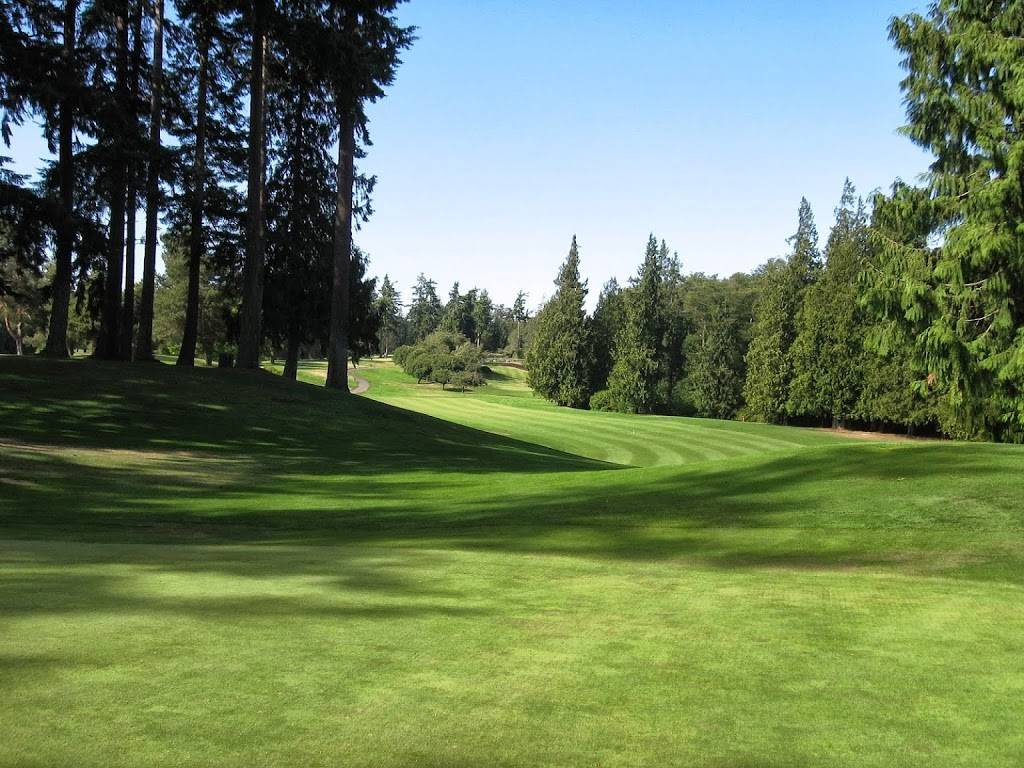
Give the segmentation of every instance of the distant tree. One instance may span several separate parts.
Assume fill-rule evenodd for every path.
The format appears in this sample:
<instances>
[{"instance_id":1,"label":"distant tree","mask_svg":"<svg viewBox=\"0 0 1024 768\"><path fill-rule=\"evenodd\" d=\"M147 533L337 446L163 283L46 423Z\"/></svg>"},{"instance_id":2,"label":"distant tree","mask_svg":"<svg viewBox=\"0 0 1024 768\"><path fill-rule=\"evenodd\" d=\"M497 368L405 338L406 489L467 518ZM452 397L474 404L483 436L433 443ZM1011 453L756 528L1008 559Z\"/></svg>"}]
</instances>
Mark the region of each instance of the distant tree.
<instances>
[{"instance_id":1,"label":"distant tree","mask_svg":"<svg viewBox=\"0 0 1024 768\"><path fill-rule=\"evenodd\" d=\"M44 328L46 319L44 308L44 278L33 269L22 267L12 260L0 261L0 282L4 287L4 291L0 293L0 319L3 329L14 344L15 355L23 355L25 340Z\"/></svg>"},{"instance_id":2,"label":"distant tree","mask_svg":"<svg viewBox=\"0 0 1024 768\"><path fill-rule=\"evenodd\" d=\"M538 313L535 333L527 353L528 380L531 387L543 396L563 406L586 407L592 392L590 387L591 349L588 324L584 305L587 292L586 282L580 279L578 246L574 235L567 259L560 268L555 284L556 292Z\"/></svg>"},{"instance_id":3,"label":"distant tree","mask_svg":"<svg viewBox=\"0 0 1024 768\"><path fill-rule=\"evenodd\" d=\"M691 294L696 300L698 310L693 331L686 337L686 350L687 368L684 386L687 398L699 416L723 419L733 418L742 404L743 364L742 345L737 308L731 300L730 283L704 278L705 290Z\"/></svg>"},{"instance_id":4,"label":"distant tree","mask_svg":"<svg viewBox=\"0 0 1024 768\"><path fill-rule=\"evenodd\" d=\"M420 341L438 328L443 313L443 309L436 291L436 283L420 273L412 290L412 301L410 305L407 318L410 325L414 341Z\"/></svg>"},{"instance_id":5,"label":"distant tree","mask_svg":"<svg viewBox=\"0 0 1024 768\"><path fill-rule=\"evenodd\" d=\"M661 347L663 386L663 393L671 391L684 372L685 355L684 342L691 329L688 325L684 304L686 279L682 274L682 267L678 254L670 251L666 242L662 239L659 249L659 258L662 283L659 294L660 314L663 335Z\"/></svg>"},{"instance_id":6,"label":"distant tree","mask_svg":"<svg viewBox=\"0 0 1024 768\"><path fill-rule=\"evenodd\" d=\"M659 405L658 385L663 373L662 360L664 329L661 314L662 271L658 244L653 235L649 238L644 261L634 284L625 295L625 321L615 340L613 367L608 377L608 389L621 410L634 413L652 413Z\"/></svg>"},{"instance_id":7,"label":"distant tree","mask_svg":"<svg viewBox=\"0 0 1024 768\"><path fill-rule=\"evenodd\" d=\"M400 339L402 318L401 313L401 298L399 292L385 273L376 302L376 310L380 320L380 354L386 356L395 349Z\"/></svg>"},{"instance_id":8,"label":"distant tree","mask_svg":"<svg viewBox=\"0 0 1024 768\"><path fill-rule=\"evenodd\" d=\"M510 332L511 344L511 354L517 358L523 358L525 351L525 347L523 330L523 326L530 317L526 302L528 294L520 290L517 293L516 298L511 309L510 317L514 325Z\"/></svg>"},{"instance_id":9,"label":"distant tree","mask_svg":"<svg viewBox=\"0 0 1024 768\"><path fill-rule=\"evenodd\" d=\"M853 185L847 179L826 248L824 268L819 279L806 290L798 321L797 334L790 352L792 379L787 406L790 415L832 420L838 427L855 416L864 378L864 316L859 304L860 291L858 277L868 263L868 223L864 203L857 199Z\"/></svg>"},{"instance_id":10,"label":"distant tree","mask_svg":"<svg viewBox=\"0 0 1024 768\"><path fill-rule=\"evenodd\" d=\"M820 257L817 247L817 233L809 203L804 199L800 203L798 232L792 237L793 251L787 262L773 261L764 267L760 275L761 293L755 308L754 326L746 360L747 371L744 393L748 415L756 420L774 422L785 420L791 379L790 349L796 336L797 317L802 305L805 290L814 280L820 268Z\"/></svg>"},{"instance_id":11,"label":"distant tree","mask_svg":"<svg viewBox=\"0 0 1024 768\"><path fill-rule=\"evenodd\" d=\"M349 355L353 363L358 364L361 359L372 354L379 346L380 317L374 302L376 290L376 279L367 276L370 258L357 246L353 246L349 272L349 304L348 333ZM329 337L325 336L323 344L327 344Z\"/></svg>"},{"instance_id":12,"label":"distant tree","mask_svg":"<svg viewBox=\"0 0 1024 768\"><path fill-rule=\"evenodd\" d=\"M471 340L476 339L475 324L473 311L477 298L477 289L472 289L463 295L460 291L460 283L456 281L449 292L448 298L439 325L441 329L451 334L460 334Z\"/></svg>"},{"instance_id":13,"label":"distant tree","mask_svg":"<svg viewBox=\"0 0 1024 768\"><path fill-rule=\"evenodd\" d=\"M471 310L474 335L473 340L479 349L484 349L485 341L493 333L494 315L494 306L486 289L481 289L476 294Z\"/></svg>"},{"instance_id":14,"label":"distant tree","mask_svg":"<svg viewBox=\"0 0 1024 768\"><path fill-rule=\"evenodd\" d=\"M177 355L180 351L186 323L187 301L190 279L190 244L188 235L172 231L163 238L164 272L156 277L154 300L154 320L153 329L154 349L164 354ZM221 291L218 281L204 264L200 276L196 339L198 351L209 366L224 347L227 337L227 320L233 308L230 298Z\"/></svg>"},{"instance_id":15,"label":"distant tree","mask_svg":"<svg viewBox=\"0 0 1024 768\"><path fill-rule=\"evenodd\" d=\"M449 387L463 391L468 387L478 386L482 384L480 349L460 334L440 330L434 332L418 344L396 350L395 360L406 373L417 378L418 383L429 382L442 384L442 389Z\"/></svg>"},{"instance_id":16,"label":"distant tree","mask_svg":"<svg viewBox=\"0 0 1024 768\"><path fill-rule=\"evenodd\" d=\"M598 391L606 389L609 375L613 364L613 355L616 339L625 324L624 294L614 277L607 281L599 295L591 323L593 344L594 366L591 378L593 388Z\"/></svg>"}]
</instances>

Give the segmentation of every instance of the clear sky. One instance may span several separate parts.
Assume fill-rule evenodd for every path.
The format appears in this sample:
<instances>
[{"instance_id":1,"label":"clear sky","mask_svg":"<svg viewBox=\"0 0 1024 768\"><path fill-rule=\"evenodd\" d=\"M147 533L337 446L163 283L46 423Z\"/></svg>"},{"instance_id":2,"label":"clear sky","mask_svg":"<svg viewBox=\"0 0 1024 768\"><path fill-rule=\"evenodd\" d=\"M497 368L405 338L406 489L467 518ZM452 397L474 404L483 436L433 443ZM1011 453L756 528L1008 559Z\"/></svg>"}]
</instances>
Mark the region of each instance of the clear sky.
<instances>
[{"instance_id":1,"label":"clear sky","mask_svg":"<svg viewBox=\"0 0 1024 768\"><path fill-rule=\"evenodd\" d=\"M551 282L575 232L593 298L609 275L624 281L638 266L649 231L679 251L685 270L724 274L750 269L786 251L801 195L810 200L824 239L846 175L866 194L899 176L910 182L926 169L927 158L895 130L903 123L899 60L887 38L887 19L915 8L911 0L811 1L551 0L413 0L402 10L402 21L419 26L419 36L386 100L371 109L373 146L363 168L379 177L373 218L357 238L372 257L372 270L398 279L405 297L418 271L436 279L443 296L453 280L488 288L495 300L509 303L520 287L536 302L553 290Z\"/></svg>"},{"instance_id":2,"label":"clear sky","mask_svg":"<svg viewBox=\"0 0 1024 768\"><path fill-rule=\"evenodd\" d=\"M419 271L434 279L443 298L453 281L488 289L496 301L510 304L519 288L529 292L532 306L551 293L554 275L576 233L592 300L608 277L625 281L639 265L648 233L653 232L681 254L685 270L725 275L752 268L786 251L801 195L810 199L824 240L846 175L866 194L898 177L911 181L926 169L928 159L896 130L903 123L898 58L887 38L887 19L916 8L912 0L867 0L843 4L816 0L637 0L412 0L400 11L403 23L417 25L419 35L386 99L370 109L373 145L361 169L378 176L373 218L356 236L371 258L371 273L395 278L405 299ZM19 170L33 169L45 147L25 126L11 148Z\"/></svg>"}]
</instances>

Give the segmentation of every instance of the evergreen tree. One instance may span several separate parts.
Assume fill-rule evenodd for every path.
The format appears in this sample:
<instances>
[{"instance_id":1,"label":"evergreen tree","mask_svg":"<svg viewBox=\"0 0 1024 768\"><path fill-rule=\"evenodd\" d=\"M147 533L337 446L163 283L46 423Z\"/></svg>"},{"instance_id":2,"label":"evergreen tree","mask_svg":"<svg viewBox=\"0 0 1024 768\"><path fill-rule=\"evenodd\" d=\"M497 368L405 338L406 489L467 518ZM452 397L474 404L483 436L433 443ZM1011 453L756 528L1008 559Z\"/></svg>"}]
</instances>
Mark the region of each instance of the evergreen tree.
<instances>
[{"instance_id":1,"label":"evergreen tree","mask_svg":"<svg viewBox=\"0 0 1024 768\"><path fill-rule=\"evenodd\" d=\"M698 276L692 279L702 287L689 291L689 309L694 319L693 331L686 337L687 370L684 385L687 399L699 416L723 419L733 418L742 403L743 369L743 352L737 307L731 299L730 283Z\"/></svg>"},{"instance_id":2,"label":"evergreen tree","mask_svg":"<svg viewBox=\"0 0 1024 768\"><path fill-rule=\"evenodd\" d=\"M574 235L567 259L560 268L555 284L556 292L538 313L536 331L527 353L528 382L536 392L562 406L585 407L591 394L589 375L591 364L591 351L588 324L585 309L587 290L586 282L580 279L578 246Z\"/></svg>"},{"instance_id":3,"label":"evergreen tree","mask_svg":"<svg viewBox=\"0 0 1024 768\"><path fill-rule=\"evenodd\" d=\"M158 232L158 221L160 213L160 181L163 168L163 154L161 140L163 109L164 68L163 63L164 29L164 0L153 0L152 41L152 56L150 75L149 136L147 150L147 169L145 195L146 220L141 295L138 327L133 359L141 361L153 360L153 349L152 342Z\"/></svg>"},{"instance_id":4,"label":"evergreen tree","mask_svg":"<svg viewBox=\"0 0 1024 768\"><path fill-rule=\"evenodd\" d=\"M606 390L609 375L612 370L615 341L624 324L625 317L624 294L614 277L607 281L599 295L592 319L592 330L594 365L591 380L595 391Z\"/></svg>"},{"instance_id":5,"label":"evergreen tree","mask_svg":"<svg viewBox=\"0 0 1024 768\"><path fill-rule=\"evenodd\" d=\"M318 2L293 2L278 13L267 55L267 72L270 83L266 99L271 174L267 186L267 240L263 323L266 337L286 345L284 375L295 379L301 346L326 337L328 331L329 303L333 273L333 216L336 197L334 164L329 149L335 130L333 100L322 75L322 18Z\"/></svg>"},{"instance_id":6,"label":"evergreen tree","mask_svg":"<svg viewBox=\"0 0 1024 768\"><path fill-rule=\"evenodd\" d=\"M369 256L354 244L350 261L351 267L349 274L349 316L346 321L349 331L349 354L353 364L357 364L362 358L371 354L379 345L379 334L380 324L374 301L376 290L376 279L367 276L369 265ZM326 347L329 341L329 328L324 331L323 343Z\"/></svg>"},{"instance_id":7,"label":"evergreen tree","mask_svg":"<svg viewBox=\"0 0 1024 768\"><path fill-rule=\"evenodd\" d=\"M909 186L899 181L893 185L890 195L879 193L874 198L870 232L871 248L868 267L862 275L863 288L860 300L867 314L864 340L869 356L866 366L864 386L858 405L858 418L876 425L900 425L911 431L937 421L940 413L938 401L948 397L948 390L929 377L925 361L915 351L914 326L904 321L902 287L920 286L931 271L931 250L928 246L929 236L936 224L932 203L926 190ZM889 269L894 242L906 251L897 277ZM955 420L941 425L948 434L961 434ZM942 413L954 414L947 407Z\"/></svg>"},{"instance_id":8,"label":"evergreen tree","mask_svg":"<svg viewBox=\"0 0 1024 768\"><path fill-rule=\"evenodd\" d=\"M380 320L380 344L379 351L381 355L388 356L399 344L402 327L401 306L401 295L385 273L380 290L375 302L377 314Z\"/></svg>"},{"instance_id":9,"label":"evergreen tree","mask_svg":"<svg viewBox=\"0 0 1024 768\"><path fill-rule=\"evenodd\" d=\"M529 312L527 308L526 301L528 294L520 290L517 294L511 310L510 317L514 326L510 335L511 339L511 352L514 357L522 359L525 349L523 331L523 326L529 318Z\"/></svg>"},{"instance_id":10,"label":"evergreen tree","mask_svg":"<svg viewBox=\"0 0 1024 768\"><path fill-rule=\"evenodd\" d=\"M327 3L326 28L332 32L329 41L334 54L326 57L332 68L325 74L333 96L338 140L338 149L334 238L334 277L332 287L327 386L347 390L347 364L350 344L348 322L350 312L349 275L351 268L352 232L356 214L354 196L356 189L355 163L360 143L369 144L365 105L383 97L385 88L393 82L400 60L399 56L413 41L413 29L399 26L395 17L396 10L403 0L349 0Z\"/></svg>"},{"instance_id":11,"label":"evergreen tree","mask_svg":"<svg viewBox=\"0 0 1024 768\"><path fill-rule=\"evenodd\" d=\"M494 306L486 289L482 289L475 295L471 310L471 318L473 326L473 336L471 340L475 342L479 350L487 346L485 342L493 332L494 314Z\"/></svg>"},{"instance_id":12,"label":"evergreen tree","mask_svg":"<svg viewBox=\"0 0 1024 768\"><path fill-rule=\"evenodd\" d=\"M791 350L792 379L787 408L790 415L832 420L838 426L855 416L864 376L864 319L860 304L859 274L868 264L867 215L862 201L857 199L853 185L846 180L833 227L827 243L825 264L819 280L807 288L798 321L797 335Z\"/></svg>"},{"instance_id":13,"label":"evergreen tree","mask_svg":"<svg viewBox=\"0 0 1024 768\"><path fill-rule=\"evenodd\" d=\"M914 340L915 357L927 371L931 386L942 389L965 434L1024 441L1024 140L1020 121L1024 110L1024 27L1019 2L968 2L964 0L937 0L925 15L914 13L892 19L889 33L908 73L901 84L907 109L906 135L935 156L929 174L929 193L943 243L927 252L925 269L920 271L920 251L905 243L887 243L889 252L875 278L879 287L888 287L889 298L884 301L892 318L907 325Z\"/></svg>"},{"instance_id":14,"label":"evergreen tree","mask_svg":"<svg viewBox=\"0 0 1024 768\"><path fill-rule=\"evenodd\" d=\"M803 198L800 205L798 231L791 239L794 249L787 262L772 260L760 271L759 278L762 288L755 310L754 326L746 360L747 374L744 389L744 398L749 416L759 421L777 422L785 419L792 375L790 349L796 336L797 320L807 286L813 282L820 268L820 258L817 248L817 233L809 203Z\"/></svg>"},{"instance_id":15,"label":"evergreen tree","mask_svg":"<svg viewBox=\"0 0 1024 768\"><path fill-rule=\"evenodd\" d=\"M438 328L443 314L443 310L436 291L436 283L420 273L412 290L412 301L408 314L408 319L415 342L421 341Z\"/></svg>"},{"instance_id":16,"label":"evergreen tree","mask_svg":"<svg viewBox=\"0 0 1024 768\"><path fill-rule=\"evenodd\" d=\"M148 47L143 24L146 13L146 2L133 2L131 14L132 38L129 68L129 85L130 123L127 172L124 274L124 288L120 329L120 358L127 360L133 359L136 317L135 276L135 263L139 187L144 183L142 172L146 147L143 116L142 83L143 58Z\"/></svg>"},{"instance_id":17,"label":"evergreen tree","mask_svg":"<svg viewBox=\"0 0 1024 768\"><path fill-rule=\"evenodd\" d=\"M664 330L661 314L662 271L658 241L651 235L648 242L644 261L631 289L625 293L625 322L616 337L614 349L614 362L608 377L608 388L614 401L622 411L637 413L651 413L660 405L658 385L663 373L662 357Z\"/></svg>"},{"instance_id":18,"label":"evergreen tree","mask_svg":"<svg viewBox=\"0 0 1024 768\"><path fill-rule=\"evenodd\" d=\"M64 0L62 12L53 16L61 19L60 52L53 65L58 85L56 98L42 98L40 107L48 132L56 125L58 153L59 211L56 224L55 253L56 264L51 290L52 300L49 329L44 354L53 357L68 357L68 313L72 292L72 261L77 229L76 225L74 145L76 114L82 102L84 89L77 42L78 14L78 0ZM57 34L44 34L44 39L56 40Z\"/></svg>"},{"instance_id":19,"label":"evergreen tree","mask_svg":"<svg viewBox=\"0 0 1024 768\"><path fill-rule=\"evenodd\" d=\"M133 131L129 98L129 0L108 0L94 3L90 8L86 27L94 38L94 48L104 53L91 72L95 100L93 104L98 136L93 152L104 166L105 192L109 215L106 237L103 300L101 307L101 323L95 353L98 357L112 359L119 357L122 351L122 292L128 175L128 151ZM106 62L113 62L113 68L105 66Z\"/></svg>"},{"instance_id":20,"label":"evergreen tree","mask_svg":"<svg viewBox=\"0 0 1024 768\"><path fill-rule=\"evenodd\" d=\"M669 251L667 243L662 239L659 251L659 259L661 263L662 283L660 294L660 312L663 326L662 357L664 384L664 390L669 393L683 374L685 353L684 342L690 330L688 325L684 308L684 298L686 281L682 274L682 266L677 253Z\"/></svg>"},{"instance_id":21,"label":"evergreen tree","mask_svg":"<svg viewBox=\"0 0 1024 768\"><path fill-rule=\"evenodd\" d=\"M252 0L248 3L250 55L249 98L249 131L248 148L245 259L243 271L243 296L240 321L238 366L242 368L259 368L262 337L262 321L265 257L266 128L265 123L267 56L269 44L269 30L272 24L273 3L269 0Z\"/></svg>"},{"instance_id":22,"label":"evergreen tree","mask_svg":"<svg viewBox=\"0 0 1024 768\"><path fill-rule=\"evenodd\" d=\"M223 0L179 0L177 11L182 23L178 34L171 37L169 71L176 88L170 93L173 118L168 128L178 138L179 172L183 193L172 203L171 218L174 225L189 233L188 290L186 294L185 323L178 364L191 367L195 356L198 329L201 269L216 241L236 246L232 234L214 231L217 220L229 219L231 233L241 224L236 206L233 185L241 181L244 174L238 150L241 139L240 88L242 68L238 52L244 48L230 16L231 5Z\"/></svg>"},{"instance_id":23,"label":"evergreen tree","mask_svg":"<svg viewBox=\"0 0 1024 768\"><path fill-rule=\"evenodd\" d=\"M164 354L175 354L179 352L185 331L187 308L186 298L190 288L190 238L187 233L171 230L164 236L162 253L165 269L156 278L154 297L154 348ZM227 334L227 324L232 308L231 298L223 291L220 282L204 262L200 279L196 334L196 350L205 360L208 365L212 364L218 351L222 350Z\"/></svg>"}]
</instances>

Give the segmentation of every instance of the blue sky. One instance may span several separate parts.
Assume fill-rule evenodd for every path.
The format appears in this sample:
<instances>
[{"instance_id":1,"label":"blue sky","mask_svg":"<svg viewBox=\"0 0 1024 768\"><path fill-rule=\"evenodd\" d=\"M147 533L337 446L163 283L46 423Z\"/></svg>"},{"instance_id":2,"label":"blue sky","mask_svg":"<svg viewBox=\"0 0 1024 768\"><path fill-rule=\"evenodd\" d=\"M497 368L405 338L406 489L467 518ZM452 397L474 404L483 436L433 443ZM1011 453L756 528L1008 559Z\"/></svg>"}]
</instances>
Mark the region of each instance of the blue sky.
<instances>
[{"instance_id":1,"label":"blue sky","mask_svg":"<svg viewBox=\"0 0 1024 768\"><path fill-rule=\"evenodd\" d=\"M406 297L418 271L436 280L443 296L454 280L488 289L496 301L510 303L519 288L529 292L532 305L545 298L574 233L579 239L583 268L593 299L608 276L624 281L637 269L649 231L666 239L681 256L685 270L724 274L750 269L786 251L801 195L810 199L824 240L846 175L866 194L898 177L915 180L929 160L896 130L903 123L898 58L886 36L887 19L916 8L902 0L863 0L857 3L648 0L413 0L401 10L402 22L419 26L418 37L386 99L370 109L373 145L361 168L378 176L373 218L356 236L371 256L373 274L390 273ZM20 132L11 151L21 168L34 166L42 144Z\"/></svg>"},{"instance_id":2,"label":"blue sky","mask_svg":"<svg viewBox=\"0 0 1024 768\"><path fill-rule=\"evenodd\" d=\"M724 274L751 269L786 250L801 195L809 198L824 237L846 175L865 193L898 177L911 181L927 168L927 158L895 130L903 123L898 58L887 38L887 19L915 6L872 0L855 3L555 0L412 0L401 15L420 29L388 98L371 110L374 146L363 166L379 176L375 216L359 236L378 272L389 271L406 288L421 269L446 289L454 279L488 288L496 300L509 302L521 287L536 301L551 292L551 282L574 233L578 236L583 268L594 296L609 275L624 280L636 270L649 231L665 238L680 254L686 270Z\"/></svg>"}]
</instances>

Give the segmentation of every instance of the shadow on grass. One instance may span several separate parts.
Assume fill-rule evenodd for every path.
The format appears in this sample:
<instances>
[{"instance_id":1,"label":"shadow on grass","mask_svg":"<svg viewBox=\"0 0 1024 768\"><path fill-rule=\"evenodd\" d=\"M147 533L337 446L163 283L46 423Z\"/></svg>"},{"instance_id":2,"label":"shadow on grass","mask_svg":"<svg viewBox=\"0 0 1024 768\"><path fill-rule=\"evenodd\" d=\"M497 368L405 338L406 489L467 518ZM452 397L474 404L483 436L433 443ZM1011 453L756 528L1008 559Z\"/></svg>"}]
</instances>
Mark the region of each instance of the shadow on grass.
<instances>
[{"instance_id":1,"label":"shadow on grass","mask_svg":"<svg viewBox=\"0 0 1024 768\"><path fill-rule=\"evenodd\" d=\"M54 361L0 357L0 387L6 395L0 405L0 441L59 447L161 452L245 459L270 470L301 463L310 471L373 474L436 468L464 472L554 472L620 468L613 465L478 430L362 398L348 397L321 387L287 381L264 372L211 369L183 370L165 365L139 366L91 361Z\"/></svg>"},{"instance_id":2,"label":"shadow on grass","mask_svg":"<svg viewBox=\"0 0 1024 768\"><path fill-rule=\"evenodd\" d=\"M604 471L614 467L383 405L255 373L4 360L0 372L4 388L17 394L1 404L0 537L194 545L264 544L232 558L218 551L194 558L169 546L165 558L145 549L138 564L176 571L219 572L256 578L294 575L327 577L321 566L278 554L295 545L382 545L408 552L429 548L516 553L549 553L637 561L683 559L703 567L832 570L867 568L944 572L974 558L973 573L1024 583L1020 546L996 561L990 552L971 553L969 539L981 533L1021 540L1022 451L1002 446L851 444L679 468ZM404 575L387 584L376 571L332 571L346 590L363 583L394 594L411 594L416 584ZM120 563L126 554L117 547L105 558ZM936 532L948 533L936 546ZM54 561L66 556L57 546Z\"/></svg>"}]
</instances>

